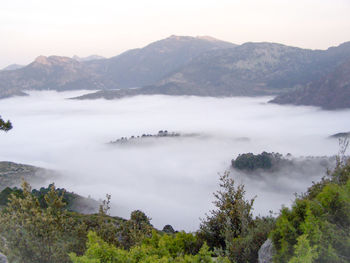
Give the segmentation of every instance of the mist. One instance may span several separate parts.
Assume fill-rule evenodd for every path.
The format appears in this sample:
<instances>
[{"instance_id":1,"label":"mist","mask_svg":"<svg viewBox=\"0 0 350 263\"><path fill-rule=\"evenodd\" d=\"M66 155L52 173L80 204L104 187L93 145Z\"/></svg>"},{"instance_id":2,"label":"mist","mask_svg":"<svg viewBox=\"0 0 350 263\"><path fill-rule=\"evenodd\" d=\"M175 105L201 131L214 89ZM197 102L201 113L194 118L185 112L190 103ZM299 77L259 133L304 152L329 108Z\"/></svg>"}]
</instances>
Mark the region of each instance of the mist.
<instances>
[{"instance_id":1,"label":"mist","mask_svg":"<svg viewBox=\"0 0 350 263\"><path fill-rule=\"evenodd\" d=\"M0 160L30 164L59 171L61 176L55 179L56 185L79 194L97 199L103 199L106 193L112 194L113 208L111 214L127 218L132 210L140 209L152 218L152 224L159 229L170 223L175 229L191 231L198 229L200 221L212 207L213 197L212 193L218 189L219 175L230 168L231 160L241 153L251 152L255 153L268 152L291 153L294 157L307 156L332 156L338 153L338 140L328 139L329 135L350 130L350 110L336 111L325 111L315 107L301 107L276 105L267 103L272 97L247 98L243 97L227 98L152 96L140 96L111 101L105 100L81 101L68 99L88 92L80 91L58 93L53 91L29 91L30 96L9 98L0 101L0 111L2 118L12 120L15 129L0 135ZM254 215L267 215L270 209L277 213L283 204L289 206L294 198L293 194L305 191L312 181L316 181L326 174L326 167L316 164L298 171L286 169L270 177L266 174L256 177L230 170L237 183L244 183L248 198L257 196L254 208ZM150 138L128 145L108 144L118 138L148 134L157 134L160 129L183 134L198 134L195 136L170 138Z\"/></svg>"}]
</instances>

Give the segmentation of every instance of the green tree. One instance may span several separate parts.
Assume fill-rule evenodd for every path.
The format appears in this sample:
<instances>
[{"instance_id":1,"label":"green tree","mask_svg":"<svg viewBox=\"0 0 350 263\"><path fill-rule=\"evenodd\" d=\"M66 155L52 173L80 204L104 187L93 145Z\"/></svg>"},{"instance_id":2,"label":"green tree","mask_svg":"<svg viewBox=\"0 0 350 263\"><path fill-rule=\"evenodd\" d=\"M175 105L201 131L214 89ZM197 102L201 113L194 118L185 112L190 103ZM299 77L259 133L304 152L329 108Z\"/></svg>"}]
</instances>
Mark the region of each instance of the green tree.
<instances>
[{"instance_id":1,"label":"green tree","mask_svg":"<svg viewBox=\"0 0 350 263\"><path fill-rule=\"evenodd\" d=\"M267 239L271 231L274 227L275 223L275 219L271 215L266 217L256 217L251 223L245 233L227 242L227 256L234 262L241 262L258 263L258 252L262 245Z\"/></svg>"},{"instance_id":2,"label":"green tree","mask_svg":"<svg viewBox=\"0 0 350 263\"><path fill-rule=\"evenodd\" d=\"M145 238L150 237L152 233L153 227L150 222L150 218L147 217L145 213L139 210L136 210L131 213L130 219L121 224L120 231L120 242L122 246L126 249L130 249L131 247L141 243Z\"/></svg>"},{"instance_id":3,"label":"green tree","mask_svg":"<svg viewBox=\"0 0 350 263\"><path fill-rule=\"evenodd\" d=\"M233 178L231 178L229 172L225 172L220 178L220 190L214 193L215 201L213 202L216 208L210 212L210 215L207 215L206 219L202 221L198 235L206 242L207 242L211 249L218 249L227 255L229 255L231 260L235 261L239 260L239 254L234 252L238 245L233 243L243 237L247 236L249 230L253 223L252 209L255 198L248 200L245 199L245 190L243 185L238 185L236 188Z\"/></svg>"},{"instance_id":4,"label":"green tree","mask_svg":"<svg viewBox=\"0 0 350 263\"><path fill-rule=\"evenodd\" d=\"M74 251L75 242L77 242L76 236L79 228L68 214L65 208L65 203L62 201L63 195L59 195L52 184L50 191L45 196L45 200L46 208L42 208L37 197L31 194L31 189L28 183L23 182L22 187L22 196L18 196L12 194L6 207L0 213L0 234L3 239L1 249L8 257L11 262L42 263L53 262L70 262L68 255L68 251Z\"/></svg>"},{"instance_id":5,"label":"green tree","mask_svg":"<svg viewBox=\"0 0 350 263\"><path fill-rule=\"evenodd\" d=\"M293 258L287 263L312 263L318 256L317 252L316 251L316 247L311 247L307 235L302 235L298 237L297 242L297 243L294 248L295 252Z\"/></svg>"},{"instance_id":6,"label":"green tree","mask_svg":"<svg viewBox=\"0 0 350 263\"><path fill-rule=\"evenodd\" d=\"M8 120L9 121L4 121L1 117L0 115L0 130L2 130L6 132L12 129L13 128L12 123Z\"/></svg>"}]
</instances>

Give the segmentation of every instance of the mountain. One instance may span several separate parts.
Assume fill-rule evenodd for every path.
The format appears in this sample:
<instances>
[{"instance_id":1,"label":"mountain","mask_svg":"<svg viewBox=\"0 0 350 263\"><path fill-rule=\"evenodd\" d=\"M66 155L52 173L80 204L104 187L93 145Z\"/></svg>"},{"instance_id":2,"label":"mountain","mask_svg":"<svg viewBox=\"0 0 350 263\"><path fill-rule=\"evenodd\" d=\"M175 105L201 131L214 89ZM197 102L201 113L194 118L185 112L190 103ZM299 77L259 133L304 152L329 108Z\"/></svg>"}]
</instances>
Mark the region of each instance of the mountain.
<instances>
[{"instance_id":1,"label":"mountain","mask_svg":"<svg viewBox=\"0 0 350 263\"><path fill-rule=\"evenodd\" d=\"M20 69L21 68L25 66L23 65L16 64L12 64L2 69L3 71L12 70Z\"/></svg>"},{"instance_id":2,"label":"mountain","mask_svg":"<svg viewBox=\"0 0 350 263\"><path fill-rule=\"evenodd\" d=\"M96 59L85 61L64 57L53 56L47 57L40 56L32 63L20 69L7 71L0 71L0 98L16 95L25 95L23 91L31 89L43 89L66 90L83 89L102 90L96 93L80 97L79 99L105 98L109 99L146 94L186 95L207 96L243 96L278 95L304 86L328 75L343 63L350 59L350 42L324 50L316 50L304 49L273 43L246 43L239 46L209 37L171 36L165 39L154 42L142 48L130 50L109 59Z\"/></svg>"},{"instance_id":3,"label":"mountain","mask_svg":"<svg viewBox=\"0 0 350 263\"><path fill-rule=\"evenodd\" d=\"M75 55L71 58L80 62L92 61L93 60L105 59L104 57L97 55L92 55L85 57L80 57L76 55Z\"/></svg>"},{"instance_id":4,"label":"mountain","mask_svg":"<svg viewBox=\"0 0 350 263\"><path fill-rule=\"evenodd\" d=\"M39 56L35 61L28 65L17 70L5 71L0 71L0 97L6 97L14 95L23 95L23 91L32 89L39 90L48 89L59 90L82 89L100 89L104 88L103 84L98 81L95 73L89 70L81 63L73 59L66 57L53 56L47 57L43 56Z\"/></svg>"},{"instance_id":5,"label":"mountain","mask_svg":"<svg viewBox=\"0 0 350 263\"><path fill-rule=\"evenodd\" d=\"M347 61L339 66L333 71L325 76L317 80L312 82L300 89L278 96L274 100L270 101L273 103L282 104L307 105L318 106L327 109L333 109L350 108L350 58Z\"/></svg>"},{"instance_id":6,"label":"mountain","mask_svg":"<svg viewBox=\"0 0 350 263\"><path fill-rule=\"evenodd\" d=\"M20 185L23 179L32 184L37 185L44 182L51 180L59 174L53 171L40 168L34 166L4 161L0 161L0 192L7 187L21 186Z\"/></svg>"},{"instance_id":7,"label":"mountain","mask_svg":"<svg viewBox=\"0 0 350 263\"><path fill-rule=\"evenodd\" d=\"M275 95L306 84L327 74L350 57L350 42L325 50L309 50L272 43L246 43L235 48L212 50L201 54L194 58L185 65L154 84L137 89L100 91L94 94L88 94L78 99L88 99L103 98L110 99L128 96L152 94L208 96L242 96Z\"/></svg>"},{"instance_id":8,"label":"mountain","mask_svg":"<svg viewBox=\"0 0 350 263\"><path fill-rule=\"evenodd\" d=\"M88 63L89 67L100 73L104 79L109 80L109 82L117 84L114 88L126 88L141 87L153 84L159 81L167 75L176 70L177 70L197 56L206 51L223 49L235 47L237 45L207 37L170 36L169 38L154 42L141 49L135 49L127 51L118 56L105 60L92 61Z\"/></svg>"},{"instance_id":9,"label":"mountain","mask_svg":"<svg viewBox=\"0 0 350 263\"><path fill-rule=\"evenodd\" d=\"M34 166L4 161L0 161L0 208L6 204L11 193L18 192L17 188L22 184L22 179L41 190L33 190L33 193L41 200L43 199L43 195L49 191L49 188L42 187L62 175L55 171ZM58 189L59 193L64 195L64 200L67 204L67 209L81 213L97 213L100 203L90 198L86 198L71 192L67 192L62 189Z\"/></svg>"},{"instance_id":10,"label":"mountain","mask_svg":"<svg viewBox=\"0 0 350 263\"><path fill-rule=\"evenodd\" d=\"M130 50L125 52L118 56L107 59L103 59L83 61L66 57L51 56L49 57L40 56L32 63L20 69L0 72L0 97L8 97L12 95L23 95L23 90L33 89L38 90L45 89L62 90L85 89L106 89L127 88L137 86L143 86L151 84L160 80L173 71L178 69L198 55L209 50L213 50L236 47L234 44L207 37L195 37L171 36L171 37L155 42L143 48Z\"/></svg>"}]
</instances>

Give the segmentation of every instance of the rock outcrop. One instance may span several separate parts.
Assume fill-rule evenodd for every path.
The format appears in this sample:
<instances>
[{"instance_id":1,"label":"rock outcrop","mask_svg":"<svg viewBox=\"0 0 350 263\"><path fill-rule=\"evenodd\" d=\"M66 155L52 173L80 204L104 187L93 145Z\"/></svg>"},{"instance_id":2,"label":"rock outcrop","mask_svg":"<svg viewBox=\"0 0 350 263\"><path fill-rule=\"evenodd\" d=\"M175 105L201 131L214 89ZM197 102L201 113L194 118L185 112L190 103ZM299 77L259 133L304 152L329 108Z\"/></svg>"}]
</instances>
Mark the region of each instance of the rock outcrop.
<instances>
[{"instance_id":1,"label":"rock outcrop","mask_svg":"<svg viewBox=\"0 0 350 263\"><path fill-rule=\"evenodd\" d=\"M258 262L261 263L272 263L273 256L275 252L275 250L272 242L271 239L267 239L261 247L258 252Z\"/></svg>"},{"instance_id":2,"label":"rock outcrop","mask_svg":"<svg viewBox=\"0 0 350 263\"><path fill-rule=\"evenodd\" d=\"M50 180L58 174L53 171L29 165L14 163L12 162L0 161L0 192L7 187L20 186L23 179L30 183L35 185L37 184L41 184Z\"/></svg>"},{"instance_id":3,"label":"rock outcrop","mask_svg":"<svg viewBox=\"0 0 350 263\"><path fill-rule=\"evenodd\" d=\"M0 254L0 263L8 263L7 258L6 256L1 253Z\"/></svg>"}]
</instances>

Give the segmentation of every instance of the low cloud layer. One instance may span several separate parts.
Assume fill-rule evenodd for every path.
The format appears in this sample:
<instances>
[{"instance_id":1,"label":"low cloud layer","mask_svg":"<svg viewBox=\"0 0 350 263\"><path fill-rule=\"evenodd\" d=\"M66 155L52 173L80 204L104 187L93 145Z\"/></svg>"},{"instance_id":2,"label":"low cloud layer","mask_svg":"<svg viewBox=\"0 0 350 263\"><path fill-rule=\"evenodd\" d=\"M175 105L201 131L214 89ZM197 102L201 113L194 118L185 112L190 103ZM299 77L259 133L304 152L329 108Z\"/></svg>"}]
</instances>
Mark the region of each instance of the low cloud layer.
<instances>
[{"instance_id":1,"label":"low cloud layer","mask_svg":"<svg viewBox=\"0 0 350 263\"><path fill-rule=\"evenodd\" d=\"M114 205L113 214L125 217L129 216L130 210L141 209L152 218L152 223L159 228L171 223L176 229L197 230L201 218L212 208L213 192L217 189L219 174L230 168L230 161L240 153L250 152L257 153L264 151L286 154L291 152L294 156L323 155L335 155L338 150L337 140L327 139L329 135L350 130L350 111L323 111L313 107L298 107L273 105L265 103L271 98L209 98L189 97L143 96L111 101L102 100L90 101L81 101L65 99L85 93L83 91L58 93L52 91L31 92L29 97L13 98L0 101L0 112L3 118L12 120L15 129L0 136L0 160L20 162L58 170L64 175L56 180L56 184L83 195L99 199L110 192ZM294 198L293 193L305 191L312 181L320 178L326 173L322 167L314 167L306 175L287 170L281 172L277 179L269 180L267 175L257 178L232 171L237 183L245 183L248 197L258 196L255 205L255 213L266 215L270 209L277 213L282 204L289 205ZM160 129L183 133L197 133L201 136L173 138L148 138L146 143L127 145L111 145L107 142L123 137L128 137L145 133L156 134Z\"/></svg>"}]
</instances>

